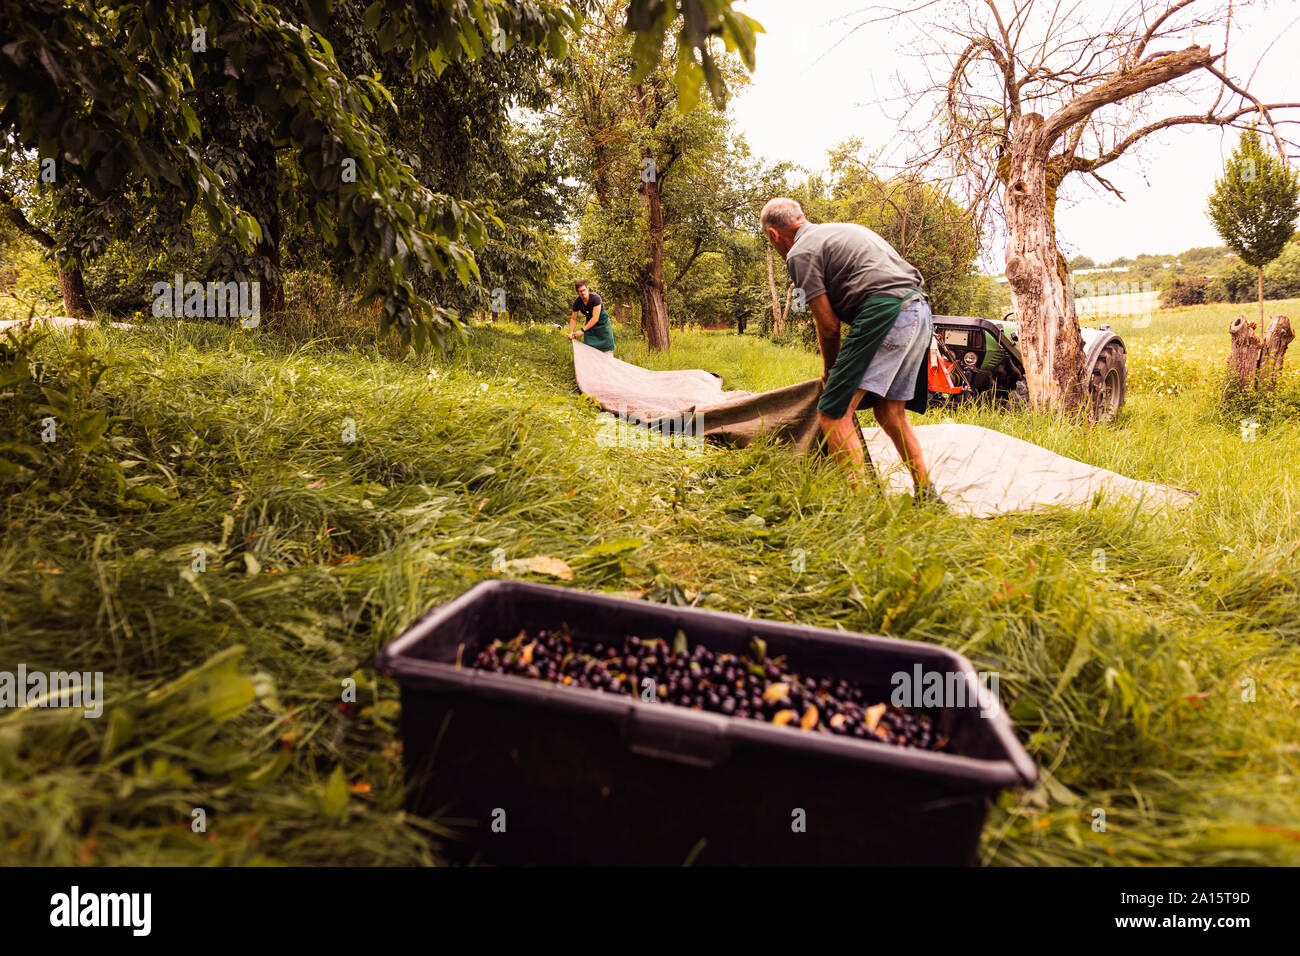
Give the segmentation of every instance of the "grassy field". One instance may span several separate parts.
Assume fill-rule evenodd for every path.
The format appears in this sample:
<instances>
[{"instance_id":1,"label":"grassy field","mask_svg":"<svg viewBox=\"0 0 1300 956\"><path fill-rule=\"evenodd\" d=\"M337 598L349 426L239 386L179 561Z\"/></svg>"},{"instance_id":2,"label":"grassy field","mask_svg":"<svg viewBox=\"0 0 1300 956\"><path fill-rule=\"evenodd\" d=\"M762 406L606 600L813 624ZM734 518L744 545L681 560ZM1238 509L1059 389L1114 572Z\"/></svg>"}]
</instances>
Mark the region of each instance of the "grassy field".
<instances>
[{"instance_id":1,"label":"grassy field","mask_svg":"<svg viewBox=\"0 0 1300 956\"><path fill-rule=\"evenodd\" d=\"M481 327L446 355L401 357L189 322L176 328L91 332L89 347L108 367L82 411L107 413L106 443L68 481L11 488L0 506L0 668L103 670L108 698L100 720L57 709L0 711L0 863L428 863L438 861L439 828L402 814L396 688L369 667L374 652L428 608L491 574L492 555L561 557L575 568L575 587L665 595L677 587L704 607L941 643L1000 673L1003 701L1044 777L1034 792L1005 795L986 826L982 857L987 864L1300 864L1300 594L1297 590L1299 425L1282 417L1248 440L1217 415L1210 381L1187 377L1172 395L1135 361L1135 390L1119 422L1091 429L1025 414L971 408L955 415L1109 469L1201 492L1187 512L1148 516L1120 504L1046 515L972 519L912 510L909 499L851 493L834 466L766 446L697 455L602 446L596 410L574 390L567 340L554 328ZM651 366L703 367L721 373L730 387L763 389L817 375L815 355L730 334L684 332L667 355L648 356L630 336L620 337L620 357ZM1210 346L1221 317L1189 311L1134 332L1135 345L1178 333ZM39 343L38 356L53 367L77 362L75 338L61 333ZM590 553L593 546L626 538L642 543L616 557ZM40 418L9 401L6 429ZM356 704L340 703L347 679L359 687ZM795 548L808 555L802 574L791 568Z\"/></svg>"},{"instance_id":2,"label":"grassy field","mask_svg":"<svg viewBox=\"0 0 1300 956\"><path fill-rule=\"evenodd\" d=\"M1146 344L1164 338L1181 338L1186 345L1206 358L1226 356L1229 343L1228 326L1235 317L1241 315L1258 324L1258 306L1254 303L1242 304L1219 304L1154 310L1143 316L1117 317L1100 320L1110 324L1124 339ZM1286 315L1291 318L1293 325L1300 324L1300 299L1272 300L1264 302L1265 324L1273 315ZM1083 318L1084 324L1095 324Z\"/></svg>"}]
</instances>

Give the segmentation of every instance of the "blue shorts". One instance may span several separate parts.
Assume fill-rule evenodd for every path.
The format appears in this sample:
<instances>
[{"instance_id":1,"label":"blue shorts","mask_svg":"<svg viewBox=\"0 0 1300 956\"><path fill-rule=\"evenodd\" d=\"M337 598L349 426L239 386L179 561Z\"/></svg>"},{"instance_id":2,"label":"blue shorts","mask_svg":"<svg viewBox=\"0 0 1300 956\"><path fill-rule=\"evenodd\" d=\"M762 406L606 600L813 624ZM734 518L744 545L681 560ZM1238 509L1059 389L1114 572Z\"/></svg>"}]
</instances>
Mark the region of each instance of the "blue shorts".
<instances>
[{"instance_id":1,"label":"blue shorts","mask_svg":"<svg viewBox=\"0 0 1300 956\"><path fill-rule=\"evenodd\" d=\"M893 327L883 339L858 387L870 393L888 400L908 401L913 398L920 369L926 361L933 336L932 314L928 301L918 296L903 305Z\"/></svg>"}]
</instances>

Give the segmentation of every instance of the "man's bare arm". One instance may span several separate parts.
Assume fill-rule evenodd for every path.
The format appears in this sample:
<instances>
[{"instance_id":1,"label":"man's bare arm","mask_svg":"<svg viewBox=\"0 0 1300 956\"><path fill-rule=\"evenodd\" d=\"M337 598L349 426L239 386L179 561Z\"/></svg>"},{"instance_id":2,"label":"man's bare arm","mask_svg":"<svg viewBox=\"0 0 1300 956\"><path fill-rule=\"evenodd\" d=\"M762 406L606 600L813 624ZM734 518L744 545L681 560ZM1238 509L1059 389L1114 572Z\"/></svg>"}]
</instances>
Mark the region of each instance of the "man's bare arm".
<instances>
[{"instance_id":1,"label":"man's bare arm","mask_svg":"<svg viewBox=\"0 0 1300 956\"><path fill-rule=\"evenodd\" d=\"M834 364L839 352L841 341L840 329L841 323L829 304L827 296L823 294L816 297L809 302L816 326L819 349L823 358L824 371L822 378L824 384L831 368Z\"/></svg>"},{"instance_id":2,"label":"man's bare arm","mask_svg":"<svg viewBox=\"0 0 1300 956\"><path fill-rule=\"evenodd\" d=\"M568 334L570 338L574 338L576 325L577 323L578 311L574 310L571 313L570 326Z\"/></svg>"},{"instance_id":3,"label":"man's bare arm","mask_svg":"<svg viewBox=\"0 0 1300 956\"><path fill-rule=\"evenodd\" d=\"M590 322L583 327L584 332L591 329L597 322L601 314L602 306L599 304L593 307L593 313Z\"/></svg>"}]
</instances>

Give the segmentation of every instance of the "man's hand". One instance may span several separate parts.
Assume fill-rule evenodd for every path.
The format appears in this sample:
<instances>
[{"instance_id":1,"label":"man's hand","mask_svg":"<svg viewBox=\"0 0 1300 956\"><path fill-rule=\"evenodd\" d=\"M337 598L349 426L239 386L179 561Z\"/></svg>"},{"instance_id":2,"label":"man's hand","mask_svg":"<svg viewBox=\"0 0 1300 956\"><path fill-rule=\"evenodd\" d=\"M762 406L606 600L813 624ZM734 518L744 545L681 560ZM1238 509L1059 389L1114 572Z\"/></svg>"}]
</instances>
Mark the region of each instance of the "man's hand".
<instances>
[{"instance_id":1,"label":"man's hand","mask_svg":"<svg viewBox=\"0 0 1300 956\"><path fill-rule=\"evenodd\" d=\"M830 306L828 298L824 293L811 300L808 304L813 315L818 341L819 350L823 359L824 370L821 384L825 387L829 372L837 359L840 347L840 321Z\"/></svg>"}]
</instances>

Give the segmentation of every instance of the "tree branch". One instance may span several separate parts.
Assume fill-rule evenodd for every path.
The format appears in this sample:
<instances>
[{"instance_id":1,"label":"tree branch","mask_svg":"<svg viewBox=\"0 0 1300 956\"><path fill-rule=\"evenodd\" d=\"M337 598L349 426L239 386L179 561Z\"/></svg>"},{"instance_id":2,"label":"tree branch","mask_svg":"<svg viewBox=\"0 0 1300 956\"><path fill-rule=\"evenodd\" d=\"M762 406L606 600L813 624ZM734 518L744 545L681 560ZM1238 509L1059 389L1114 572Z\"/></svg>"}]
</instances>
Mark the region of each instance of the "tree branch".
<instances>
[{"instance_id":1,"label":"tree branch","mask_svg":"<svg viewBox=\"0 0 1300 956\"><path fill-rule=\"evenodd\" d=\"M1132 133L1110 150L1092 159L1076 158L1071 162L1070 170L1091 172L1115 160L1138 141L1159 130L1181 125L1212 125L1225 126L1245 115L1263 110L1271 110L1293 108L1300 108L1300 103L1275 103L1243 108L1228 114L1217 116L1210 114L1199 114L1170 117L1154 122Z\"/></svg>"},{"instance_id":2,"label":"tree branch","mask_svg":"<svg viewBox=\"0 0 1300 956\"><path fill-rule=\"evenodd\" d=\"M1142 61L1142 55L1146 47L1156 34L1160 26L1175 13L1197 1L1195 0L1181 0L1165 10L1150 26L1141 38L1129 57L1126 65L1130 66Z\"/></svg>"},{"instance_id":3,"label":"tree branch","mask_svg":"<svg viewBox=\"0 0 1300 956\"><path fill-rule=\"evenodd\" d=\"M669 286L674 288L680 281L702 252L703 248L703 239L700 237L696 237L693 250Z\"/></svg>"},{"instance_id":4,"label":"tree branch","mask_svg":"<svg viewBox=\"0 0 1300 956\"><path fill-rule=\"evenodd\" d=\"M1208 66L1218 57L1205 47L1192 46L1182 51L1166 54L1107 80L1063 106L1048 118L1038 132L1039 149L1045 154L1064 131L1090 116L1099 108L1122 100Z\"/></svg>"},{"instance_id":5,"label":"tree branch","mask_svg":"<svg viewBox=\"0 0 1300 956\"><path fill-rule=\"evenodd\" d=\"M1281 138L1273 124L1272 119L1268 112L1269 108L1265 106L1252 94L1240 87L1227 76L1213 66L1208 66L1207 70L1218 78L1228 88L1243 98L1253 103L1258 111L1264 118L1272 133L1280 156L1285 157L1286 153Z\"/></svg>"},{"instance_id":6,"label":"tree branch","mask_svg":"<svg viewBox=\"0 0 1300 956\"><path fill-rule=\"evenodd\" d=\"M22 233L33 239L47 249L52 249L56 244L54 237L49 233L29 221L24 213L18 206L12 194L4 187L0 185L0 212Z\"/></svg>"}]
</instances>

